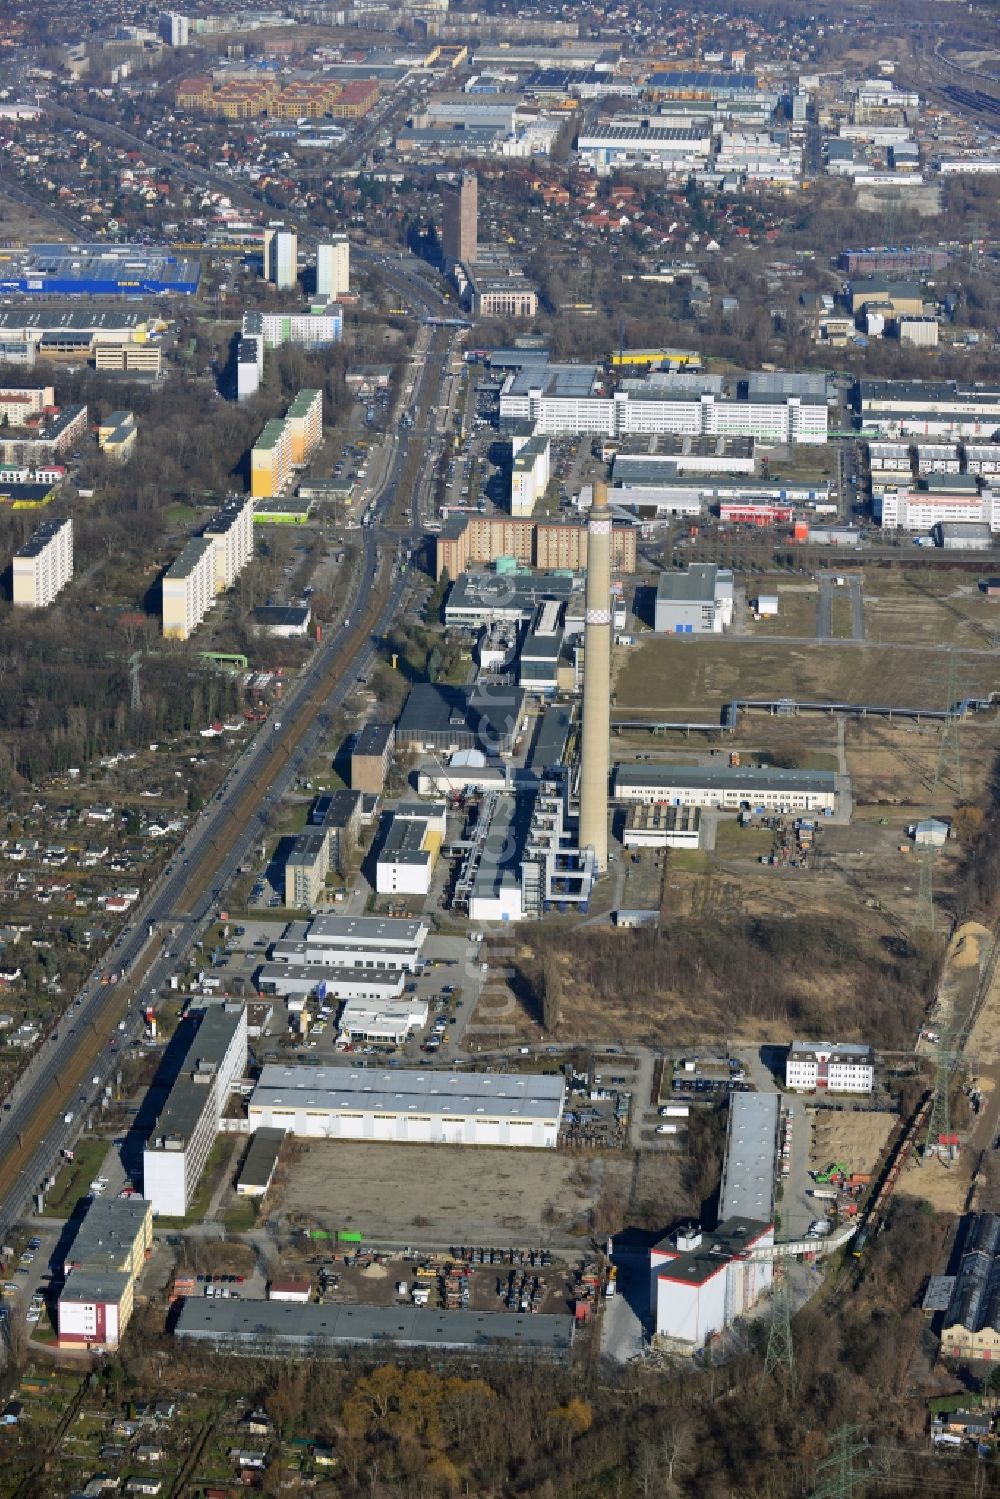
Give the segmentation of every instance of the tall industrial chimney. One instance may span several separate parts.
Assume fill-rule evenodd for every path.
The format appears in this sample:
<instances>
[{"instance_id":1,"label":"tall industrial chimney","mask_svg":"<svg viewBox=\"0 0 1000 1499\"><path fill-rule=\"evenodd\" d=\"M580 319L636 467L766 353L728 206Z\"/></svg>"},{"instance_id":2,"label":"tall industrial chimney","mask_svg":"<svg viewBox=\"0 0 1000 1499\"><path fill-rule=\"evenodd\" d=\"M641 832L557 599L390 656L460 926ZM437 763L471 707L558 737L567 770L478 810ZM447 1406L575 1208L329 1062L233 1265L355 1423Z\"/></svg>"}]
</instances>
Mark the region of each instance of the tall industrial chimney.
<instances>
[{"instance_id":1,"label":"tall industrial chimney","mask_svg":"<svg viewBox=\"0 0 1000 1499\"><path fill-rule=\"evenodd\" d=\"M584 676L580 792L579 845L593 847L598 872L607 869L608 813L608 784L610 768L611 559L612 521L607 502L607 485L598 481L594 486L593 502L588 523Z\"/></svg>"}]
</instances>

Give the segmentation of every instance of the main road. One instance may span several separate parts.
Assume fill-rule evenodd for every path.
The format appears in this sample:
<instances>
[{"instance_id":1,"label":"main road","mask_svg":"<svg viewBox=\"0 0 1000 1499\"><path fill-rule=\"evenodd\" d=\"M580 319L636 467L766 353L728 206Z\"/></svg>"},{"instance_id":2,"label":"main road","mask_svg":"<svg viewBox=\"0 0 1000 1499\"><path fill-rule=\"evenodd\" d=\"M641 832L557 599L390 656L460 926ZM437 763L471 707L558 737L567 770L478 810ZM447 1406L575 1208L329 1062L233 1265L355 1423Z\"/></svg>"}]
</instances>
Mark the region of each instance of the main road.
<instances>
[{"instance_id":1,"label":"main road","mask_svg":"<svg viewBox=\"0 0 1000 1499\"><path fill-rule=\"evenodd\" d=\"M417 541L423 529L417 496L428 488L435 452L422 435L439 390L440 370L458 337L457 329L421 329L408 378L380 453L371 505L375 523L358 531L360 553L353 595L342 624L326 636L270 721L264 724L232 767L218 793L196 819L162 875L154 881L110 951L76 996L72 1007L42 1045L0 1110L0 1242L5 1242L66 1147L70 1146L119 1062L121 1052L140 1032L143 997L158 993L216 914L228 885L242 863L249 861L278 803L315 754L348 694L373 662L377 643L398 613L408 582L398 557L398 546ZM369 254L357 258L378 260L381 273L424 319L446 307L422 271L413 270L400 258ZM407 474L414 475L409 524L402 532L383 530Z\"/></svg>"}]
</instances>

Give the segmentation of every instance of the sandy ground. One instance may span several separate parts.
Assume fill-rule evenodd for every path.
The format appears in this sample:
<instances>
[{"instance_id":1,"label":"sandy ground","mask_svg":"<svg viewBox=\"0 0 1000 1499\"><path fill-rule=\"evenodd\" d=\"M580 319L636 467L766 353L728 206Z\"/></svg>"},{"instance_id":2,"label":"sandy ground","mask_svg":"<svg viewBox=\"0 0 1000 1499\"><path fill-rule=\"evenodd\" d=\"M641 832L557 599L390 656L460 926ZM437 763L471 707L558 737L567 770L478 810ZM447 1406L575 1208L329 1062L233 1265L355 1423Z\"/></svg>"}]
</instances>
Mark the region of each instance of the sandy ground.
<instances>
[{"instance_id":1,"label":"sandy ground","mask_svg":"<svg viewBox=\"0 0 1000 1499\"><path fill-rule=\"evenodd\" d=\"M815 1111L812 1120L810 1170L822 1170L833 1162L842 1164L850 1171L871 1173L897 1121L895 1114L867 1112L863 1113L849 1112L838 1113L829 1109Z\"/></svg>"},{"instance_id":2,"label":"sandy ground","mask_svg":"<svg viewBox=\"0 0 1000 1499\"><path fill-rule=\"evenodd\" d=\"M462 1147L393 1145L303 1141L302 1154L273 1211L303 1224L362 1231L367 1242L436 1245L478 1244L526 1247L571 1243L590 1230L588 1213L603 1191L628 1195L631 1161L614 1156L576 1159L561 1152L492 1150Z\"/></svg>"},{"instance_id":3,"label":"sandy ground","mask_svg":"<svg viewBox=\"0 0 1000 1499\"><path fill-rule=\"evenodd\" d=\"M936 998L928 1023L943 1036L949 1027L961 1024L974 1003L982 969L989 952L992 935L988 928L976 922L968 922L957 928L950 941ZM922 1039L918 1044L918 1051L932 1055L936 1047ZM982 1030L982 1016L973 1033ZM970 1055L976 1052L971 1043L967 1049Z\"/></svg>"},{"instance_id":4,"label":"sandy ground","mask_svg":"<svg viewBox=\"0 0 1000 1499\"><path fill-rule=\"evenodd\" d=\"M972 1068L1000 1063L1000 966L994 973L980 1013L969 1037L966 1050Z\"/></svg>"}]
</instances>

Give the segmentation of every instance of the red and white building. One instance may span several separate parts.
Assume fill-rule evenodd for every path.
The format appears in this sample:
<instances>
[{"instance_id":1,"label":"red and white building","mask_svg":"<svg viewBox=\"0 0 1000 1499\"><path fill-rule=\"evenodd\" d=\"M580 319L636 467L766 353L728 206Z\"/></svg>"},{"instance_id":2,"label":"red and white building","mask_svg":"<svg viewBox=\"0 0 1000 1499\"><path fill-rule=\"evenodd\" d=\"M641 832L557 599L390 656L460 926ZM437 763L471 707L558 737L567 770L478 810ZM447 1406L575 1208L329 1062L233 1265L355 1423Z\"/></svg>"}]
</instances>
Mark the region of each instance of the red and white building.
<instances>
[{"instance_id":1,"label":"red and white building","mask_svg":"<svg viewBox=\"0 0 1000 1499\"><path fill-rule=\"evenodd\" d=\"M727 523L751 525L762 527L792 523L795 508L789 504L767 503L729 503L721 502L719 510L720 520Z\"/></svg>"},{"instance_id":2,"label":"red and white building","mask_svg":"<svg viewBox=\"0 0 1000 1499\"><path fill-rule=\"evenodd\" d=\"M152 1204L139 1197L105 1199L97 1196L90 1204L63 1265L65 1282L57 1303L57 1331L59 1346L115 1350L118 1345L132 1314L135 1285L152 1247Z\"/></svg>"},{"instance_id":3,"label":"red and white building","mask_svg":"<svg viewBox=\"0 0 1000 1499\"><path fill-rule=\"evenodd\" d=\"M655 1337L695 1353L740 1317L746 1314L773 1285L773 1261L769 1255L759 1253L774 1244L774 1224L740 1217L730 1217L709 1234L693 1224L685 1225L650 1250L650 1307Z\"/></svg>"}]
</instances>

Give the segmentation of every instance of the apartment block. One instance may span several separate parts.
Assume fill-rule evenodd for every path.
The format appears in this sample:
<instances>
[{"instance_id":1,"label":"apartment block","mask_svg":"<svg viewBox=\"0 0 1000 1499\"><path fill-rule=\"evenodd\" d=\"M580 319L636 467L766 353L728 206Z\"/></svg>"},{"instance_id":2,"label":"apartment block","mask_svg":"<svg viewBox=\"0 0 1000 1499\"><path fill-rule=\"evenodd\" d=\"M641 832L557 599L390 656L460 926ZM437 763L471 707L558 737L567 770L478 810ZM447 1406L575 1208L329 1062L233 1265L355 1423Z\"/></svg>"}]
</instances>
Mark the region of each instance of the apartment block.
<instances>
[{"instance_id":1,"label":"apartment block","mask_svg":"<svg viewBox=\"0 0 1000 1499\"><path fill-rule=\"evenodd\" d=\"M47 408L40 414L28 416L26 427L0 437L0 462L7 464L23 464L35 466L53 459L60 453L72 450L87 434L87 405L74 405L55 410Z\"/></svg>"},{"instance_id":2,"label":"apartment block","mask_svg":"<svg viewBox=\"0 0 1000 1499\"><path fill-rule=\"evenodd\" d=\"M290 451L289 460L293 468L305 466L322 439L322 395L320 391L307 389L299 392L289 407L286 417L286 425L289 431Z\"/></svg>"},{"instance_id":3,"label":"apartment block","mask_svg":"<svg viewBox=\"0 0 1000 1499\"><path fill-rule=\"evenodd\" d=\"M57 1333L59 1346L116 1349L131 1317L134 1304L134 1288L153 1246L153 1206L143 1198L92 1198L62 1265L65 1281L57 1302Z\"/></svg>"},{"instance_id":4,"label":"apartment block","mask_svg":"<svg viewBox=\"0 0 1000 1499\"><path fill-rule=\"evenodd\" d=\"M230 587L253 556L253 501L251 497L232 496L219 509L206 526L203 535L213 542L215 592L221 593Z\"/></svg>"},{"instance_id":5,"label":"apartment block","mask_svg":"<svg viewBox=\"0 0 1000 1499\"><path fill-rule=\"evenodd\" d=\"M41 523L27 543L15 554L12 567L13 577L13 604L18 607L47 607L73 575L74 560L73 545L73 524L70 518L48 519Z\"/></svg>"},{"instance_id":6,"label":"apartment block","mask_svg":"<svg viewBox=\"0 0 1000 1499\"><path fill-rule=\"evenodd\" d=\"M349 291L350 263L350 246L346 235L336 235L328 242L317 245L316 292L317 297L336 300Z\"/></svg>"},{"instance_id":7,"label":"apartment block","mask_svg":"<svg viewBox=\"0 0 1000 1499\"><path fill-rule=\"evenodd\" d=\"M587 528L584 522L536 521L530 518L475 516L456 517L436 539L435 550L436 577L439 581L445 572L455 580L472 565L493 563L500 557L510 556L541 570L564 569L580 571L587 566ZM636 568L636 529L630 526L614 526L612 534L612 567L616 573L633 573Z\"/></svg>"},{"instance_id":8,"label":"apartment block","mask_svg":"<svg viewBox=\"0 0 1000 1499\"><path fill-rule=\"evenodd\" d=\"M164 576L162 586L163 636L167 638L187 640L215 602L215 545L211 537L203 536L189 541Z\"/></svg>"},{"instance_id":9,"label":"apartment block","mask_svg":"<svg viewBox=\"0 0 1000 1499\"><path fill-rule=\"evenodd\" d=\"M298 271L297 267L298 247L297 235L293 231L279 230L271 234L265 233L265 260L267 279L273 282L279 290L291 290L296 286Z\"/></svg>"},{"instance_id":10,"label":"apartment block","mask_svg":"<svg viewBox=\"0 0 1000 1499\"><path fill-rule=\"evenodd\" d=\"M534 436L514 453L511 478L511 516L522 517L531 515L539 498L544 496L550 477L550 438L542 436Z\"/></svg>"},{"instance_id":11,"label":"apartment block","mask_svg":"<svg viewBox=\"0 0 1000 1499\"><path fill-rule=\"evenodd\" d=\"M395 729L393 724L373 722L366 725L360 732L351 751L351 786L353 790L376 795L382 795L395 743Z\"/></svg>"},{"instance_id":12,"label":"apartment block","mask_svg":"<svg viewBox=\"0 0 1000 1499\"><path fill-rule=\"evenodd\" d=\"M329 868L329 836L324 830L310 830L299 835L294 840L285 863L285 887L284 896L286 908L310 909L317 905Z\"/></svg>"},{"instance_id":13,"label":"apartment block","mask_svg":"<svg viewBox=\"0 0 1000 1499\"><path fill-rule=\"evenodd\" d=\"M290 450L290 435L283 419L275 418L266 424L251 452L251 495L255 498L272 498L278 495L287 485L291 475Z\"/></svg>"},{"instance_id":14,"label":"apartment block","mask_svg":"<svg viewBox=\"0 0 1000 1499\"><path fill-rule=\"evenodd\" d=\"M278 495L288 483L293 469L306 465L322 439L322 393L317 390L301 390L293 400L284 419L273 419L267 423L251 453L251 494L256 498L272 498Z\"/></svg>"},{"instance_id":15,"label":"apartment block","mask_svg":"<svg viewBox=\"0 0 1000 1499\"><path fill-rule=\"evenodd\" d=\"M99 447L109 459L121 463L128 461L134 450L137 439L137 426L134 413L124 410L119 410L111 413L109 417L98 425L97 434Z\"/></svg>"},{"instance_id":16,"label":"apartment block","mask_svg":"<svg viewBox=\"0 0 1000 1499\"><path fill-rule=\"evenodd\" d=\"M340 341L343 329L343 313L339 306L328 306L318 311L296 312L273 312L247 311L243 319L243 337L259 340L264 351L292 344L306 348L321 348Z\"/></svg>"},{"instance_id":17,"label":"apartment block","mask_svg":"<svg viewBox=\"0 0 1000 1499\"><path fill-rule=\"evenodd\" d=\"M55 392L53 386L36 388L0 388L0 416L9 426L20 427L25 425L29 417L55 407Z\"/></svg>"},{"instance_id":18,"label":"apartment block","mask_svg":"<svg viewBox=\"0 0 1000 1499\"><path fill-rule=\"evenodd\" d=\"M379 100L379 85L375 79L354 79L346 82L341 89L340 94L331 106L330 113L334 119L360 119L370 111Z\"/></svg>"}]
</instances>

